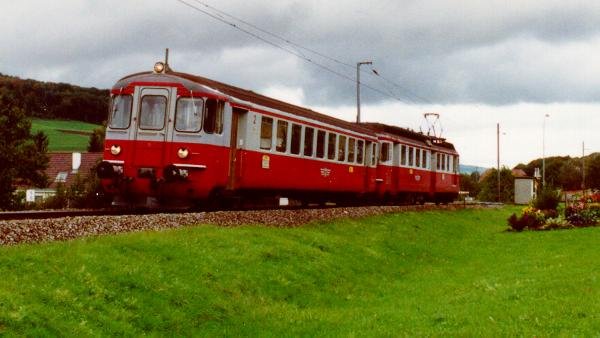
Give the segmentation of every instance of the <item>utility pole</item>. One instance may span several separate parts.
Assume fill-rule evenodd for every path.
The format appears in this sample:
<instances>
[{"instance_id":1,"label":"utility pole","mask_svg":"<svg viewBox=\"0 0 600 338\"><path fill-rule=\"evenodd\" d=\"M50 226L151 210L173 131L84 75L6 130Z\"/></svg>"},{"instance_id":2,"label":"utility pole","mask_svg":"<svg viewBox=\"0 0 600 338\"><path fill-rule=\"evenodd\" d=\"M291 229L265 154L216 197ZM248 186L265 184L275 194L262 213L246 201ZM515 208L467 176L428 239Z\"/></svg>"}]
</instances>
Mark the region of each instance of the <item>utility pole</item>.
<instances>
[{"instance_id":1,"label":"utility pole","mask_svg":"<svg viewBox=\"0 0 600 338\"><path fill-rule=\"evenodd\" d=\"M543 123L543 139L542 137L543 144L543 148L542 167L542 187L545 188L545 132L546 118L549 117L549 114L545 114L544 116Z\"/></svg>"},{"instance_id":2,"label":"utility pole","mask_svg":"<svg viewBox=\"0 0 600 338\"><path fill-rule=\"evenodd\" d=\"M356 88L357 86L357 111L356 122L358 123L362 122L360 120L360 66L366 64L372 65L372 61L364 61L362 62L358 62L357 65Z\"/></svg>"},{"instance_id":3,"label":"utility pole","mask_svg":"<svg viewBox=\"0 0 600 338\"><path fill-rule=\"evenodd\" d=\"M583 140L582 142L582 193L585 200L586 191L585 180L585 144Z\"/></svg>"},{"instance_id":4,"label":"utility pole","mask_svg":"<svg viewBox=\"0 0 600 338\"><path fill-rule=\"evenodd\" d=\"M500 170L500 130L499 123L497 123L497 186L498 202L501 202L501 189Z\"/></svg>"}]
</instances>

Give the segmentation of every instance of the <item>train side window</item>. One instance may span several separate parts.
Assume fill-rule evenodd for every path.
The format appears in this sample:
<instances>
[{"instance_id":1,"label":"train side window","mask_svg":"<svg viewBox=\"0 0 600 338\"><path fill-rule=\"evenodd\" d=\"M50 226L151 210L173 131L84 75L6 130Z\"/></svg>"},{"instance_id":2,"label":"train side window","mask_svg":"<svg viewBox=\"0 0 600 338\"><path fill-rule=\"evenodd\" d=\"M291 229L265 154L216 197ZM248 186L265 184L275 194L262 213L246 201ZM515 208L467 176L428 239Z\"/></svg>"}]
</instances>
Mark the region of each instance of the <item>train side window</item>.
<instances>
[{"instance_id":1,"label":"train side window","mask_svg":"<svg viewBox=\"0 0 600 338\"><path fill-rule=\"evenodd\" d=\"M199 132L201 128L203 105L203 100L201 99L180 98L177 102L176 112L175 119L175 130L182 132Z\"/></svg>"},{"instance_id":2,"label":"train side window","mask_svg":"<svg viewBox=\"0 0 600 338\"><path fill-rule=\"evenodd\" d=\"M377 164L378 143L373 143L371 144L370 165L372 166L376 166Z\"/></svg>"},{"instance_id":3,"label":"train side window","mask_svg":"<svg viewBox=\"0 0 600 338\"><path fill-rule=\"evenodd\" d=\"M420 167L421 165L421 149L417 148L416 149L416 154L415 165L416 167Z\"/></svg>"},{"instance_id":4,"label":"train side window","mask_svg":"<svg viewBox=\"0 0 600 338\"><path fill-rule=\"evenodd\" d=\"M288 123L287 121L279 120L277 122L277 133L276 150L279 152L286 152L287 146Z\"/></svg>"},{"instance_id":5,"label":"train side window","mask_svg":"<svg viewBox=\"0 0 600 338\"><path fill-rule=\"evenodd\" d=\"M167 104L167 99L165 96L155 95L147 95L142 97L141 104L140 122L139 126L141 129L152 130L162 130L164 126Z\"/></svg>"},{"instance_id":6,"label":"train side window","mask_svg":"<svg viewBox=\"0 0 600 338\"><path fill-rule=\"evenodd\" d=\"M357 147L357 163L359 164L363 164L364 152L364 140L358 140Z\"/></svg>"},{"instance_id":7,"label":"train side window","mask_svg":"<svg viewBox=\"0 0 600 338\"><path fill-rule=\"evenodd\" d=\"M269 117L262 116L261 126L260 147L261 149L270 150L272 146L272 137L273 123L273 119Z\"/></svg>"},{"instance_id":8,"label":"train side window","mask_svg":"<svg viewBox=\"0 0 600 338\"><path fill-rule=\"evenodd\" d=\"M442 159L441 170L444 171L446 170L446 156L447 156L446 154L442 154Z\"/></svg>"},{"instance_id":9,"label":"train side window","mask_svg":"<svg viewBox=\"0 0 600 338\"><path fill-rule=\"evenodd\" d=\"M408 147L408 166L413 166L414 164L414 147Z\"/></svg>"},{"instance_id":10,"label":"train side window","mask_svg":"<svg viewBox=\"0 0 600 338\"><path fill-rule=\"evenodd\" d=\"M225 102L210 98L206 100L205 114L204 117L204 129L205 133L210 134L216 133L221 135L223 127L223 117L224 103Z\"/></svg>"},{"instance_id":11,"label":"train side window","mask_svg":"<svg viewBox=\"0 0 600 338\"><path fill-rule=\"evenodd\" d=\"M454 173L459 173L459 158L460 157L456 156L453 158L455 159L454 164Z\"/></svg>"},{"instance_id":12,"label":"train side window","mask_svg":"<svg viewBox=\"0 0 600 338\"><path fill-rule=\"evenodd\" d=\"M325 131L319 130L318 129L317 136L317 143L316 154L317 158L324 158L325 152L325 138L326 134Z\"/></svg>"},{"instance_id":13,"label":"train side window","mask_svg":"<svg viewBox=\"0 0 600 338\"><path fill-rule=\"evenodd\" d=\"M346 159L346 148L347 144L346 143L347 137L342 135L339 135L338 140L338 155L337 157L338 161L345 161Z\"/></svg>"},{"instance_id":14,"label":"train side window","mask_svg":"<svg viewBox=\"0 0 600 338\"><path fill-rule=\"evenodd\" d=\"M354 163L355 161L355 155L356 151L355 150L356 140L353 138L349 138L348 141L348 162L350 163Z\"/></svg>"},{"instance_id":15,"label":"train side window","mask_svg":"<svg viewBox=\"0 0 600 338\"><path fill-rule=\"evenodd\" d=\"M405 166L406 164L406 160L407 146L402 144L399 146L401 147L400 154L400 165Z\"/></svg>"},{"instance_id":16,"label":"train side window","mask_svg":"<svg viewBox=\"0 0 600 338\"><path fill-rule=\"evenodd\" d=\"M301 126L297 124L292 124L291 137L291 145L290 152L297 155L300 154L301 138L302 130L302 126Z\"/></svg>"},{"instance_id":17,"label":"train side window","mask_svg":"<svg viewBox=\"0 0 600 338\"><path fill-rule=\"evenodd\" d=\"M436 170L440 170L441 159L441 155L440 153L436 153Z\"/></svg>"},{"instance_id":18,"label":"train side window","mask_svg":"<svg viewBox=\"0 0 600 338\"><path fill-rule=\"evenodd\" d=\"M430 169L430 154L429 150L427 150L425 151L424 162L424 168L429 169Z\"/></svg>"},{"instance_id":19,"label":"train side window","mask_svg":"<svg viewBox=\"0 0 600 338\"><path fill-rule=\"evenodd\" d=\"M132 105L132 96L128 95L117 95L112 98L110 116L109 114L110 122L109 127L113 129L127 129L130 124Z\"/></svg>"},{"instance_id":20,"label":"train side window","mask_svg":"<svg viewBox=\"0 0 600 338\"><path fill-rule=\"evenodd\" d=\"M304 152L303 150L304 155L309 157L313 156L313 149L314 133L314 129L309 127L305 127L304 132Z\"/></svg>"},{"instance_id":21,"label":"train side window","mask_svg":"<svg viewBox=\"0 0 600 338\"><path fill-rule=\"evenodd\" d=\"M337 135L334 133L329 133L328 136L328 142L327 147L328 145L327 152L327 158L331 160L334 160L335 158L336 146L336 141Z\"/></svg>"},{"instance_id":22,"label":"train side window","mask_svg":"<svg viewBox=\"0 0 600 338\"><path fill-rule=\"evenodd\" d=\"M386 142L385 142L381 144L381 150L380 161L383 162L387 162L390 158L390 144Z\"/></svg>"}]
</instances>

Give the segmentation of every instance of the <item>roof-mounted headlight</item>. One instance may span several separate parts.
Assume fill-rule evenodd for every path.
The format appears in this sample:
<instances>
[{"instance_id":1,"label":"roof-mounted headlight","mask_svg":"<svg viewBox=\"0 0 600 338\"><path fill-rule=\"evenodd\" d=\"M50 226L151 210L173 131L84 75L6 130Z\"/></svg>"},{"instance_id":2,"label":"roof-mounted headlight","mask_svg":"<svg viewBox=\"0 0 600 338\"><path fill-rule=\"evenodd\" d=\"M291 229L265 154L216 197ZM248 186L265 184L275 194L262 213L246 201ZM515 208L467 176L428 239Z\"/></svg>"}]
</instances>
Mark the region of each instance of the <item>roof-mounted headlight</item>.
<instances>
[{"instance_id":1,"label":"roof-mounted headlight","mask_svg":"<svg viewBox=\"0 0 600 338\"><path fill-rule=\"evenodd\" d=\"M121 151L121 147L118 145L112 145L110 149L111 154L115 156L119 155Z\"/></svg>"},{"instance_id":2,"label":"roof-mounted headlight","mask_svg":"<svg viewBox=\"0 0 600 338\"><path fill-rule=\"evenodd\" d=\"M156 62L154 66L154 72L157 73L163 73L165 70L165 64L162 62Z\"/></svg>"}]
</instances>

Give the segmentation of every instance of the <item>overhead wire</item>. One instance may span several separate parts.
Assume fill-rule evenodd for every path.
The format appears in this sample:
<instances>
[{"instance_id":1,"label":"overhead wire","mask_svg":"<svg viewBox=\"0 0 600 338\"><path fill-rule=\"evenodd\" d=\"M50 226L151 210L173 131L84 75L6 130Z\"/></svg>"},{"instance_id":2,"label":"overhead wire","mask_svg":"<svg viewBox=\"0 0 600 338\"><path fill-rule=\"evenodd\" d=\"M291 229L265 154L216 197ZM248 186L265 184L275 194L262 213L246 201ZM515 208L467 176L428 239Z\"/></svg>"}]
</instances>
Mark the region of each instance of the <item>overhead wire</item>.
<instances>
[{"instance_id":1,"label":"overhead wire","mask_svg":"<svg viewBox=\"0 0 600 338\"><path fill-rule=\"evenodd\" d=\"M356 79L317 62L300 51L287 48L239 25L226 19L225 17L235 20L253 29L285 43L298 49L306 51L333 62L348 67L355 68L355 65L342 61L310 48L305 47L286 38L259 27L253 24L207 4L199 0L191 0L199 5L209 9L205 10L184 0L175 0L197 11L234 28L261 41L285 52L293 55L307 62L328 72L355 83ZM410 92L409 90L391 80L383 77L372 68L372 72L378 77L398 88L407 92L412 96L422 101L432 104L430 100ZM402 102L406 101L391 93L388 93L372 86L361 82L360 85L379 94L396 100ZM410 102L418 103L417 101L407 98ZM372 73L358 69L370 75ZM210 12L208 10L214 11L216 14Z\"/></svg>"}]
</instances>

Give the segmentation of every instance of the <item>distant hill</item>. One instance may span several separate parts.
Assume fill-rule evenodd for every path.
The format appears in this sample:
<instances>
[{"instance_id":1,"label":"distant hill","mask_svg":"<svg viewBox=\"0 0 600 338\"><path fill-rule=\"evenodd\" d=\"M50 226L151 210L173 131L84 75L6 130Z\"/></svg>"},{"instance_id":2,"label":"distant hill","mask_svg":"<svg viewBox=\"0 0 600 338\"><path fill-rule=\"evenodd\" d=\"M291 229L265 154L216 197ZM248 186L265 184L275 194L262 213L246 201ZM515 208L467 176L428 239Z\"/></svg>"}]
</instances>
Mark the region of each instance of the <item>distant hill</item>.
<instances>
[{"instance_id":1,"label":"distant hill","mask_svg":"<svg viewBox=\"0 0 600 338\"><path fill-rule=\"evenodd\" d=\"M467 165L459 164L459 172L463 174L470 174L474 172L477 172L482 173L489 168L470 165Z\"/></svg>"},{"instance_id":2,"label":"distant hill","mask_svg":"<svg viewBox=\"0 0 600 338\"><path fill-rule=\"evenodd\" d=\"M0 96L6 101L21 108L29 116L44 119L60 119L73 120L98 124L105 120L107 116L109 91L101 89L81 87L63 83L44 82L28 79L21 79L17 77L0 74Z\"/></svg>"}]
</instances>

